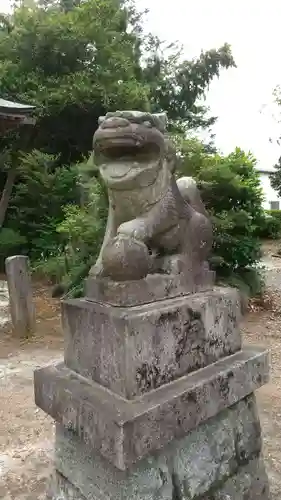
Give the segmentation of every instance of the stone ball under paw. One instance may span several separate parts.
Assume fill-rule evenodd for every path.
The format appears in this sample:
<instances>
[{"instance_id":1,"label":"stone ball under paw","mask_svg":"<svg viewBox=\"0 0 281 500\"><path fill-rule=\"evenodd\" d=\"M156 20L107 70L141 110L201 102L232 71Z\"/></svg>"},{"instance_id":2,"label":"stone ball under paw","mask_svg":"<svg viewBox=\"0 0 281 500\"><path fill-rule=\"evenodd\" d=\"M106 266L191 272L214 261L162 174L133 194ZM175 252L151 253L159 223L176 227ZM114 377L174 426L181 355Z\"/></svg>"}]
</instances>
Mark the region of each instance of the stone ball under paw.
<instances>
[{"instance_id":1,"label":"stone ball under paw","mask_svg":"<svg viewBox=\"0 0 281 500\"><path fill-rule=\"evenodd\" d=\"M103 254L103 264L105 275L116 281L125 281L142 279L147 276L151 266L151 258L147 246L142 242L132 238L120 235L110 241L105 248Z\"/></svg>"}]
</instances>

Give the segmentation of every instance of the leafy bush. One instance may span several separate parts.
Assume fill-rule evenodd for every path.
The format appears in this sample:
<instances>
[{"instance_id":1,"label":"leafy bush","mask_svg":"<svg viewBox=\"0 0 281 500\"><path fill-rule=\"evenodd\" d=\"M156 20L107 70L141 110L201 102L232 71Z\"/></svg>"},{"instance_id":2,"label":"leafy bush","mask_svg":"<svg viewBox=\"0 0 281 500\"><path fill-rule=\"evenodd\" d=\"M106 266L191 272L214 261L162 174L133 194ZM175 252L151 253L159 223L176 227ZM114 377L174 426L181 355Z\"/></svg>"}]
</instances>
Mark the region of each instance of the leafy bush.
<instances>
[{"instance_id":1,"label":"leafy bush","mask_svg":"<svg viewBox=\"0 0 281 500\"><path fill-rule=\"evenodd\" d=\"M281 211L273 210L269 210L262 213L262 214L256 230L256 235L261 238L268 239L278 239L281 234Z\"/></svg>"},{"instance_id":2,"label":"leafy bush","mask_svg":"<svg viewBox=\"0 0 281 500\"><path fill-rule=\"evenodd\" d=\"M27 242L25 237L21 235L15 231L9 228L2 228L0 231L0 270L3 271L5 266L5 259L10 256L18 254L24 253L25 246Z\"/></svg>"},{"instance_id":3,"label":"leafy bush","mask_svg":"<svg viewBox=\"0 0 281 500\"><path fill-rule=\"evenodd\" d=\"M6 225L18 233L26 237L26 250L32 260L59 253L62 248L61 236L56 231L57 227L65 217L64 207L70 203L77 203L80 197L78 178L78 173L76 165L69 167L57 167L57 156L43 153L34 149L31 153L22 155L18 182L15 187L11 200Z\"/></svg>"},{"instance_id":4,"label":"leafy bush","mask_svg":"<svg viewBox=\"0 0 281 500\"><path fill-rule=\"evenodd\" d=\"M247 297L252 296L261 296L264 290L265 284L264 274L262 269L254 267L255 268L239 268L234 272L229 274L225 277L219 278L219 283L224 284L237 288Z\"/></svg>"},{"instance_id":5,"label":"leafy bush","mask_svg":"<svg viewBox=\"0 0 281 500\"><path fill-rule=\"evenodd\" d=\"M234 152L225 157L218 154L209 154L204 146L195 139L183 141L181 149L180 175L192 175L197 181L204 201L213 221L214 236L213 253L210 260L213 267L216 271L219 278L233 279L234 274L244 281L245 277L245 270L251 268L260 259L261 253L260 241L256 234L257 227L262 216L262 193L259 183L259 177L254 167L256 162L253 156L237 148Z\"/></svg>"},{"instance_id":6,"label":"leafy bush","mask_svg":"<svg viewBox=\"0 0 281 500\"><path fill-rule=\"evenodd\" d=\"M266 213L271 216L280 221L281 221L281 210L266 210Z\"/></svg>"},{"instance_id":7,"label":"leafy bush","mask_svg":"<svg viewBox=\"0 0 281 500\"><path fill-rule=\"evenodd\" d=\"M64 208L65 219L57 226L56 231L60 241L60 250L44 259L40 259L34 266L34 271L38 274L47 278L53 283L59 284L59 287L55 287L54 294L59 294L71 290L72 296L78 296L82 290L82 279L87 276L91 266L96 260L103 238L107 215L107 199L102 185L97 178L93 178L87 190L87 203L82 207L75 205L69 205ZM80 171L84 165L79 165Z\"/></svg>"}]
</instances>

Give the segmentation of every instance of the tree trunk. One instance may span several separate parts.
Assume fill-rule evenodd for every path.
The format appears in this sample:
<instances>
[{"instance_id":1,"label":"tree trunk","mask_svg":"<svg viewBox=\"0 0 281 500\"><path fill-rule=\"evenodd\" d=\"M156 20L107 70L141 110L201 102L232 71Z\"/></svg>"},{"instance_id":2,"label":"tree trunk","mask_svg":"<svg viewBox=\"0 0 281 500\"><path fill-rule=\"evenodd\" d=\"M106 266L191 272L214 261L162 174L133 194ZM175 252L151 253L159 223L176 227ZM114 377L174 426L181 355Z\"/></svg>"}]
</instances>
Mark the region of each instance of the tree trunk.
<instances>
[{"instance_id":1,"label":"tree trunk","mask_svg":"<svg viewBox=\"0 0 281 500\"><path fill-rule=\"evenodd\" d=\"M6 214L8 207L11 195L16 177L16 169L17 168L13 167L9 169L4 189L2 193L1 199L0 202L0 229L1 229L4 223Z\"/></svg>"}]
</instances>

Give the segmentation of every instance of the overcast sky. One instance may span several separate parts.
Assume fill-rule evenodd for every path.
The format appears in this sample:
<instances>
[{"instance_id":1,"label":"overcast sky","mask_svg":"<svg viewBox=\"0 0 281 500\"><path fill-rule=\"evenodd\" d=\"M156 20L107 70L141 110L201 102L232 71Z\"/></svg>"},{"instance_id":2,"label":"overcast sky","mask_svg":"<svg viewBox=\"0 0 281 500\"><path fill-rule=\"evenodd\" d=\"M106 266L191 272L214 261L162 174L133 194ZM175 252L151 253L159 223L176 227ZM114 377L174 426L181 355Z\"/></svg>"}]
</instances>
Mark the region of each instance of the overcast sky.
<instances>
[{"instance_id":1,"label":"overcast sky","mask_svg":"<svg viewBox=\"0 0 281 500\"><path fill-rule=\"evenodd\" d=\"M280 33L281 11L281 0L175 0L171 1L157 0L135 0L139 8L147 7L150 11L147 16L146 29L158 34L163 40L173 41L177 40L182 43L187 57L197 56L201 49L217 48L226 42L230 43L238 68L225 71L217 81L213 82L208 93L207 100L213 114L219 117L215 129L217 146L227 153L237 145L256 154L261 165L268 167L272 165L281 154L280 148L274 144L270 144L269 139L281 136L281 124L277 125L277 120L272 118L273 113L278 119L278 113L273 104L272 91L277 84L281 84L281 38ZM0 10L7 10L10 4L9 0L0 0Z\"/></svg>"},{"instance_id":2,"label":"overcast sky","mask_svg":"<svg viewBox=\"0 0 281 500\"><path fill-rule=\"evenodd\" d=\"M281 127L271 115L279 116L273 104L272 91L277 84L281 84L281 40L280 33L281 11L281 0L176 0L164 2L164 0L138 0L139 5L150 8L147 25L162 38L172 40L178 39L184 46L187 56L200 54L200 50L218 47L227 42L231 44L238 68L225 71L211 86L206 100L215 115L219 117L215 130L217 145L226 153L237 145L247 150L253 151L261 164L268 167L273 164L281 154L279 146L269 144L269 137L277 138L281 133Z\"/></svg>"}]
</instances>

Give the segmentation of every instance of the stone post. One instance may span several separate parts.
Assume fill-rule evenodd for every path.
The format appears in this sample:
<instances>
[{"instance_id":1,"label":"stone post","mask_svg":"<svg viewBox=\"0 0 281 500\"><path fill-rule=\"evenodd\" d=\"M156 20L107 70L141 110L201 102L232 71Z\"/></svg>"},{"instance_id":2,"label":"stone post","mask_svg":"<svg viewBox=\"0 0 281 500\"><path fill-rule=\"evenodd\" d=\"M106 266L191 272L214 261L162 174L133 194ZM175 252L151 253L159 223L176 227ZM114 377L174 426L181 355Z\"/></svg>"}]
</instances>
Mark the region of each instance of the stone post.
<instances>
[{"instance_id":1,"label":"stone post","mask_svg":"<svg viewBox=\"0 0 281 500\"><path fill-rule=\"evenodd\" d=\"M53 500L269 500L269 488L261 452L261 432L254 391L268 381L269 367L267 351L253 346L242 347L239 326L241 310L239 294L235 289L214 287L214 274L209 269L207 258L212 245L211 225L194 181L185 177L180 186L173 177L172 159L162 135L164 126L158 115L129 112L108 113L94 137L94 147L104 155L101 171L109 192L109 216L103 247L86 283L84 298L62 301L62 319L65 341L64 362L35 371L35 403L56 421L55 468L48 495ZM116 160L116 151L123 155L127 146L129 155ZM152 157L150 163L145 162L150 150ZM115 154L106 152L113 145ZM153 141L157 147L150 149Z\"/></svg>"},{"instance_id":2,"label":"stone post","mask_svg":"<svg viewBox=\"0 0 281 500\"><path fill-rule=\"evenodd\" d=\"M25 256L19 255L17 256L13 256L6 259L6 271L9 293L10 310L13 330L16 336L24 338L30 336L35 330L35 311L32 294L32 289L29 269L28 258Z\"/></svg>"}]
</instances>

